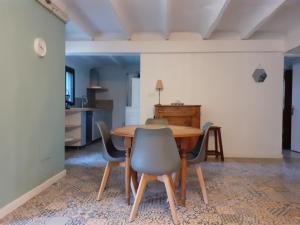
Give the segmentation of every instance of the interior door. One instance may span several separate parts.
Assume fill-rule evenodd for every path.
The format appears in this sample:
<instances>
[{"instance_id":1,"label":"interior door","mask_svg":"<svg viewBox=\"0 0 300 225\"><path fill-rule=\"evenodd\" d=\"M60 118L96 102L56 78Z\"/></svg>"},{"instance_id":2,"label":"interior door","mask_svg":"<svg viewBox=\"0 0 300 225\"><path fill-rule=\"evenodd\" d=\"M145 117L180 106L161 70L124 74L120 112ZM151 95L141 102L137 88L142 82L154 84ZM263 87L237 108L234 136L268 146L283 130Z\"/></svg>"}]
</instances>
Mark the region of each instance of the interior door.
<instances>
[{"instance_id":1,"label":"interior door","mask_svg":"<svg viewBox=\"0 0 300 225\"><path fill-rule=\"evenodd\" d=\"M283 127L282 144L282 148L290 150L291 148L291 135L292 115L292 93L293 75L292 70L286 70L284 74L284 100L283 119Z\"/></svg>"},{"instance_id":2,"label":"interior door","mask_svg":"<svg viewBox=\"0 0 300 225\"><path fill-rule=\"evenodd\" d=\"M293 71L292 100L292 109L293 107L292 114L292 125L291 144L291 150L295 151L300 152L300 64L298 64L293 66Z\"/></svg>"}]
</instances>

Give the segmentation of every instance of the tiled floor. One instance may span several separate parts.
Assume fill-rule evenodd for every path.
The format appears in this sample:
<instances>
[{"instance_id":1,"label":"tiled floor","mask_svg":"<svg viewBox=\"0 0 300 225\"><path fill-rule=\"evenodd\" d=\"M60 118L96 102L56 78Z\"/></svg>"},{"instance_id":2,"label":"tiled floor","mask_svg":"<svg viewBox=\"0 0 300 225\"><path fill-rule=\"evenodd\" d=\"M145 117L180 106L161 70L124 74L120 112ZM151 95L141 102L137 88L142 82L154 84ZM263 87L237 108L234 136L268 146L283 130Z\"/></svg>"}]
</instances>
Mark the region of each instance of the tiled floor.
<instances>
[{"instance_id":1,"label":"tiled floor","mask_svg":"<svg viewBox=\"0 0 300 225\"><path fill-rule=\"evenodd\" d=\"M188 187L186 208L178 206L177 210L181 224L208 224L217 225L226 224L235 225L239 224L266 225L276 224L281 225L292 225L300 224L300 154L285 152L283 160L228 159L223 163L212 160L203 164L209 199L209 204L205 205L199 192L199 186L194 172L190 171L188 175ZM104 193L104 199L99 202L95 201L98 188L103 171L103 166L105 162L101 156L99 144L94 144L83 150L67 151L66 159L67 176L0 221L4 224L38 224L73 225L128 224L130 206L125 205L124 196L124 171L120 168L114 169L111 174L108 186ZM147 189L139 210L138 218L131 224L172 224L171 217L163 185L159 183L152 183Z\"/></svg>"}]
</instances>

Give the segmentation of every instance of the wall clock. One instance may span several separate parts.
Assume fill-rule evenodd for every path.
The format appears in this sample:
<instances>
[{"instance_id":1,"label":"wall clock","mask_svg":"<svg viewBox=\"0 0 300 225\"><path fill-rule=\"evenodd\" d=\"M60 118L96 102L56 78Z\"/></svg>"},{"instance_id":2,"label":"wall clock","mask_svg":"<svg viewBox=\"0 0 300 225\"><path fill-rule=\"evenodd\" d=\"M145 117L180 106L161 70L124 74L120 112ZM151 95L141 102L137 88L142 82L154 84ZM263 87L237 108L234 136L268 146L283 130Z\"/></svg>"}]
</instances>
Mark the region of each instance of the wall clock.
<instances>
[{"instance_id":1,"label":"wall clock","mask_svg":"<svg viewBox=\"0 0 300 225\"><path fill-rule=\"evenodd\" d=\"M44 39L40 38L35 38L34 43L34 50L36 54L40 57L44 57L46 55L47 51L46 43Z\"/></svg>"}]
</instances>

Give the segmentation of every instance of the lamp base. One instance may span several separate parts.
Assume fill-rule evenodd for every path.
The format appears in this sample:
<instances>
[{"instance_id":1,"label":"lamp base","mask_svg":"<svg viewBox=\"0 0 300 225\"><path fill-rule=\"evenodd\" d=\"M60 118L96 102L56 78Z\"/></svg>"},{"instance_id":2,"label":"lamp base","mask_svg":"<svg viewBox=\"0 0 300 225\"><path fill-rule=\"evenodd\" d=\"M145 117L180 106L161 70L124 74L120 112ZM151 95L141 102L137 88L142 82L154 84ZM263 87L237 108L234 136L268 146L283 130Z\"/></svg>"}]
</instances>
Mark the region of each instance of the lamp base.
<instances>
[{"instance_id":1,"label":"lamp base","mask_svg":"<svg viewBox=\"0 0 300 225\"><path fill-rule=\"evenodd\" d=\"M156 105L161 105L160 102L160 91L162 90L158 89L159 93L159 103Z\"/></svg>"}]
</instances>

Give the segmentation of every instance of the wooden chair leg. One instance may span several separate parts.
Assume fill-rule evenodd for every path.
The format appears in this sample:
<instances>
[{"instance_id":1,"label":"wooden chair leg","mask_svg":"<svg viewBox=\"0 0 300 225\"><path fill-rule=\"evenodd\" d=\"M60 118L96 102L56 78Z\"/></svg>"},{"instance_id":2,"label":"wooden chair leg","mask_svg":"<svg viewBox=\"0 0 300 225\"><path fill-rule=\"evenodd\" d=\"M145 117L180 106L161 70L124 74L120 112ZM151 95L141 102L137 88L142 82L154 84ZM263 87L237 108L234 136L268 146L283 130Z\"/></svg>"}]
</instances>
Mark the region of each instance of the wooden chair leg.
<instances>
[{"instance_id":1,"label":"wooden chair leg","mask_svg":"<svg viewBox=\"0 0 300 225\"><path fill-rule=\"evenodd\" d=\"M136 195L138 187L138 181L137 172L132 169L131 170L131 183L130 181L131 190L135 199Z\"/></svg>"},{"instance_id":2,"label":"wooden chair leg","mask_svg":"<svg viewBox=\"0 0 300 225\"><path fill-rule=\"evenodd\" d=\"M173 178L172 179L171 175L167 175L169 180L170 181L173 192L175 193L176 189L175 191L175 184Z\"/></svg>"},{"instance_id":3,"label":"wooden chair leg","mask_svg":"<svg viewBox=\"0 0 300 225\"><path fill-rule=\"evenodd\" d=\"M132 181L136 191L138 188L138 184L139 186L138 181L138 177L137 172L132 169Z\"/></svg>"},{"instance_id":4,"label":"wooden chair leg","mask_svg":"<svg viewBox=\"0 0 300 225\"><path fill-rule=\"evenodd\" d=\"M180 171L179 171L172 173L172 179L174 183L176 189L176 186L179 184L180 180L179 182L180 176Z\"/></svg>"},{"instance_id":5,"label":"wooden chair leg","mask_svg":"<svg viewBox=\"0 0 300 225\"><path fill-rule=\"evenodd\" d=\"M169 203L171 211L172 217L174 224L179 224L179 223L176 211L175 204L175 196L174 192L172 188L171 179L171 177L167 175L163 175L163 179L166 189Z\"/></svg>"},{"instance_id":6,"label":"wooden chair leg","mask_svg":"<svg viewBox=\"0 0 300 225\"><path fill-rule=\"evenodd\" d=\"M133 180L133 178L131 178L130 187L131 185L131 190L133 194L134 198L136 198L137 190L135 187Z\"/></svg>"},{"instance_id":7,"label":"wooden chair leg","mask_svg":"<svg viewBox=\"0 0 300 225\"><path fill-rule=\"evenodd\" d=\"M215 148L215 158L218 158L219 153L218 148L218 134L217 136L218 133L216 129L214 129L214 134Z\"/></svg>"},{"instance_id":8,"label":"wooden chair leg","mask_svg":"<svg viewBox=\"0 0 300 225\"><path fill-rule=\"evenodd\" d=\"M171 176L174 184L176 187L176 172L173 172Z\"/></svg>"},{"instance_id":9,"label":"wooden chair leg","mask_svg":"<svg viewBox=\"0 0 300 225\"><path fill-rule=\"evenodd\" d=\"M218 137L220 150L221 160L224 161L223 144L222 146L222 144L221 129L222 128L218 129Z\"/></svg>"},{"instance_id":10,"label":"wooden chair leg","mask_svg":"<svg viewBox=\"0 0 300 225\"><path fill-rule=\"evenodd\" d=\"M196 172L198 177L198 179L200 186L203 197L205 203L208 204L208 199L206 189L203 173L201 167L199 165L195 165Z\"/></svg>"},{"instance_id":11,"label":"wooden chair leg","mask_svg":"<svg viewBox=\"0 0 300 225\"><path fill-rule=\"evenodd\" d=\"M111 162L107 162L104 172L101 183L98 194L97 198L98 202L101 198L104 190L107 183L107 182L110 172L112 166Z\"/></svg>"},{"instance_id":12,"label":"wooden chair leg","mask_svg":"<svg viewBox=\"0 0 300 225\"><path fill-rule=\"evenodd\" d=\"M147 177L147 175L143 174L142 173L141 179L139 183L139 187L138 188L136 197L130 214L130 222L132 222L136 217L138 208L144 193L146 186L148 182Z\"/></svg>"},{"instance_id":13,"label":"wooden chair leg","mask_svg":"<svg viewBox=\"0 0 300 225\"><path fill-rule=\"evenodd\" d=\"M177 206L176 192L176 187L174 182L171 176L169 175L168 174L168 178L172 188L173 192L172 191L174 201Z\"/></svg>"}]
</instances>

